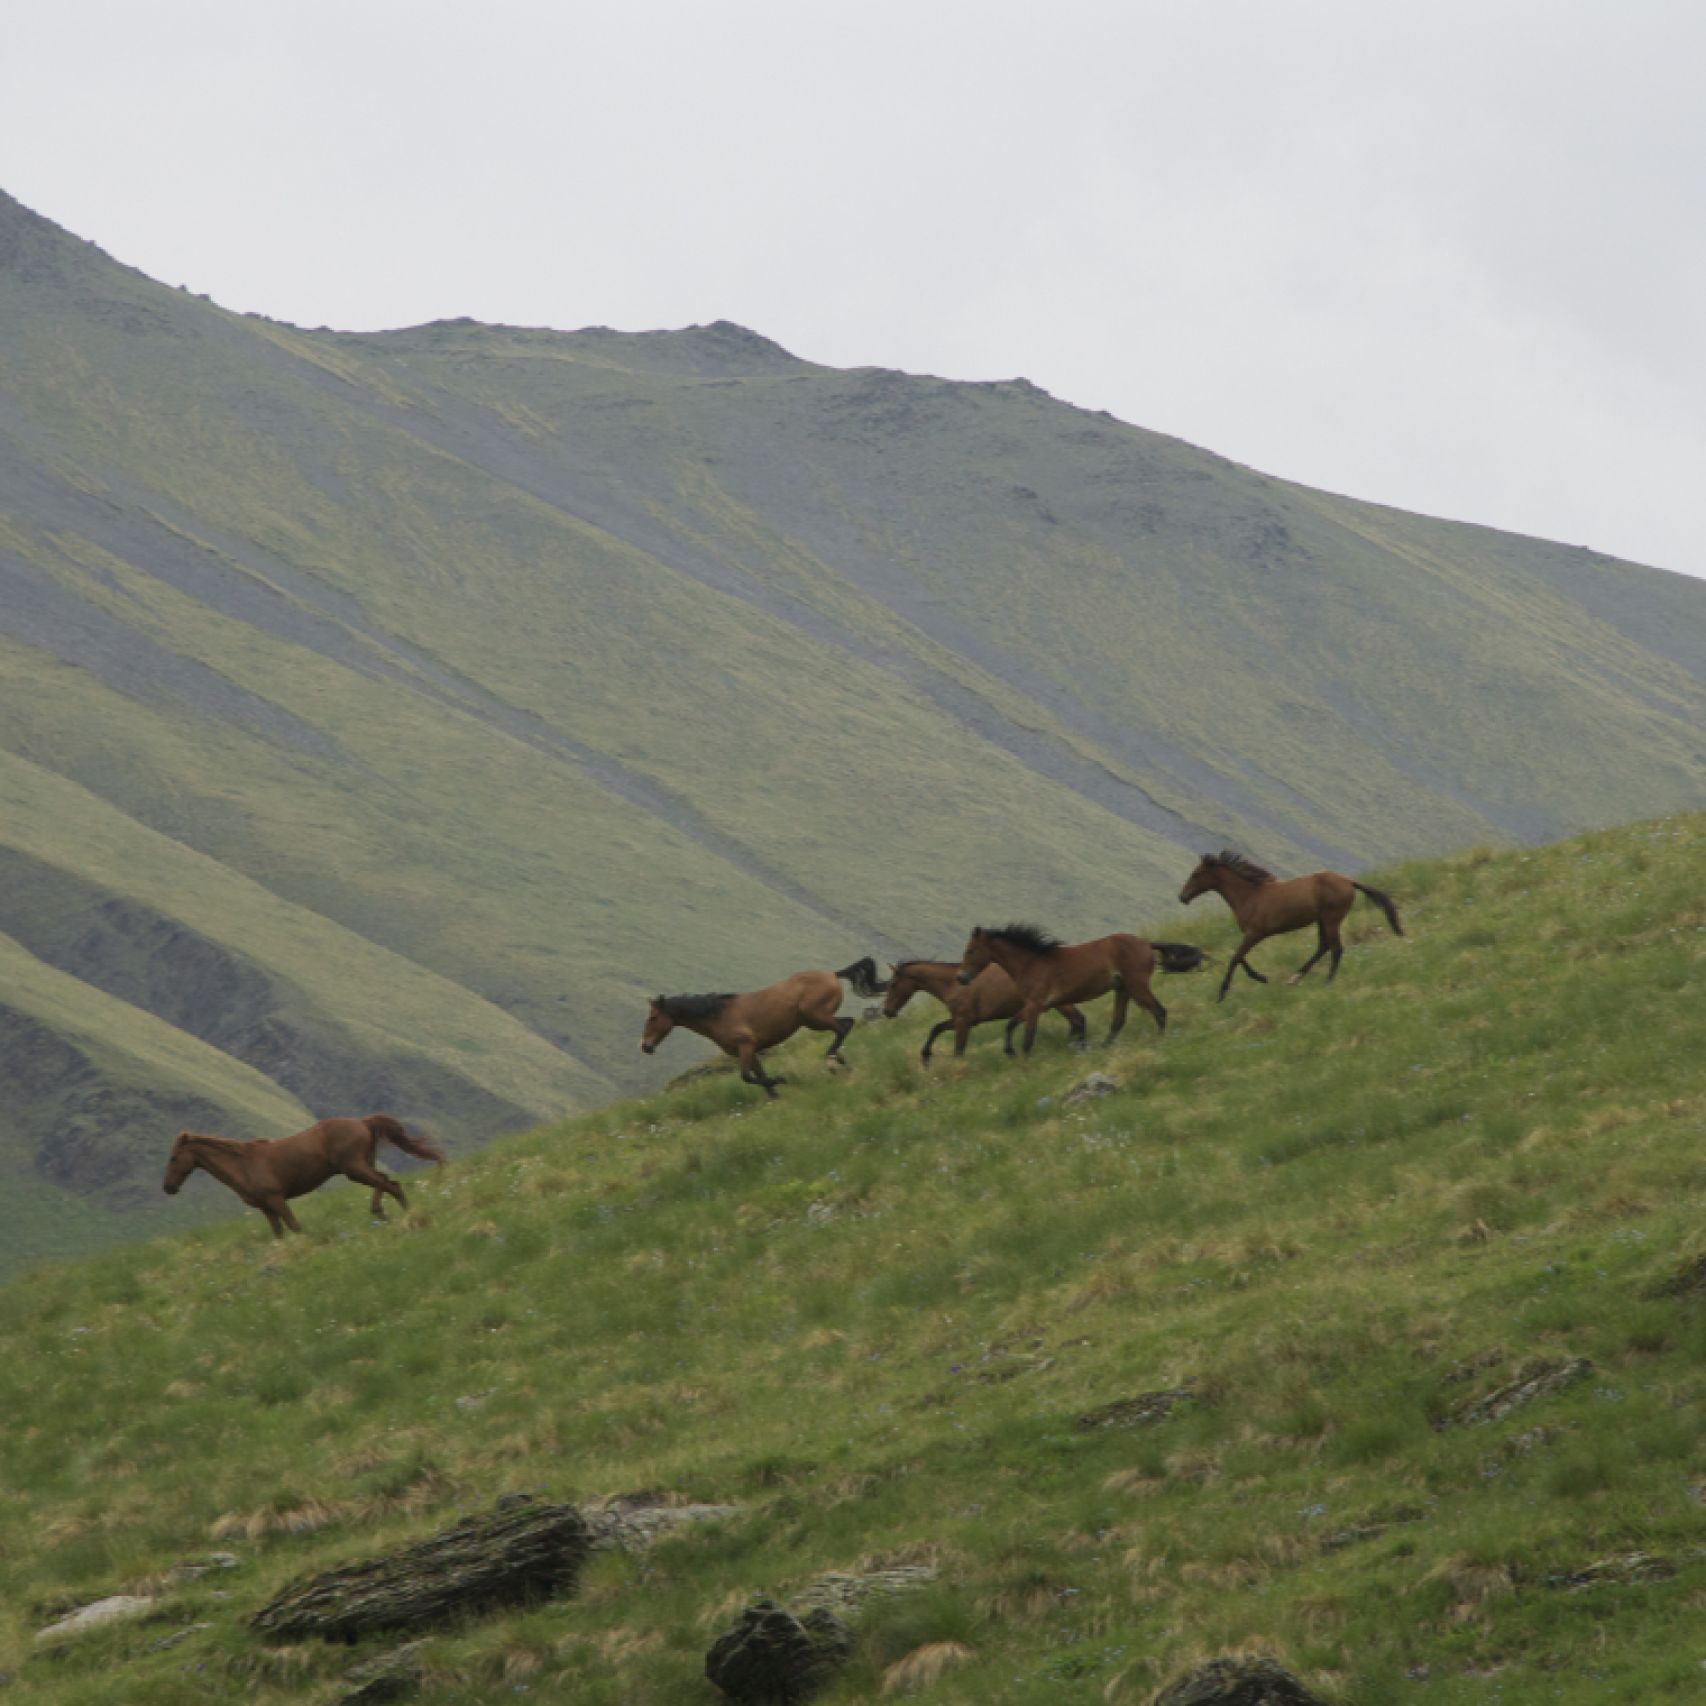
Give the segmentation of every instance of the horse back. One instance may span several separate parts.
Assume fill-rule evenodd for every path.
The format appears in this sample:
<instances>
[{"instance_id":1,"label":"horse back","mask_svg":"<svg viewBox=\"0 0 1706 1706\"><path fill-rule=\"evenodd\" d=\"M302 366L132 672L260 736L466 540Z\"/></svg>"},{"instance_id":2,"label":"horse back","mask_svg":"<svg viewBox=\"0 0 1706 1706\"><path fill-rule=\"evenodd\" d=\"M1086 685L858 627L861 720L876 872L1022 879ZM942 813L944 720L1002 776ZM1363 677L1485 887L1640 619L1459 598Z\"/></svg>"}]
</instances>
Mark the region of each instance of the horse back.
<instances>
[{"instance_id":1,"label":"horse back","mask_svg":"<svg viewBox=\"0 0 1706 1706\"><path fill-rule=\"evenodd\" d=\"M810 970L799 972L766 988L735 997L725 1015L731 1034L749 1033L760 1049L774 1046L794 1034L807 1017L828 1017L839 1009L842 998L842 984L832 971Z\"/></svg>"}]
</instances>

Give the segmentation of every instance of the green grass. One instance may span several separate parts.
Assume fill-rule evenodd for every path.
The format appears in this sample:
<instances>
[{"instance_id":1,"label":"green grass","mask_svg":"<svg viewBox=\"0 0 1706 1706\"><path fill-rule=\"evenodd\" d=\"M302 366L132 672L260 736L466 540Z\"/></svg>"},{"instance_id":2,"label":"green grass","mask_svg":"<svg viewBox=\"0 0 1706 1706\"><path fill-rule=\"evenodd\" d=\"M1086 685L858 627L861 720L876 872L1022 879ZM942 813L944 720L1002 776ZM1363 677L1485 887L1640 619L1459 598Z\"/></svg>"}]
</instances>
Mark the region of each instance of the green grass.
<instances>
[{"instance_id":1,"label":"green grass","mask_svg":"<svg viewBox=\"0 0 1706 1706\"><path fill-rule=\"evenodd\" d=\"M1271 1650L1333 1701L1684 1701L1697 1691L1704 1459L1697 1427L1706 1303L1653 1292L1701 1249L1696 1203L1706 1179L1706 917L1697 890L1706 819L1675 817L1526 852L1476 851L1381 872L1411 934L1400 941L1359 907L1339 982L1239 987L1217 1008L1210 977L1168 978L1169 1035L1132 1025L1112 1052L1073 1055L1047 1030L1031 1063L1007 1064L987 1031L962 1064L916 1065L926 1015L855 1031L844 1076L822 1066L818 1041L779 1052L789 1083L775 1104L719 1074L504 1143L412 1183L410 1219L369 1228L361 1192L332 1187L300 1205L309 1236L274 1245L258 1218L36 1274L0 1294L1 1661L19 1698L70 1702L325 1698L357 1653L260 1648L242 1622L287 1577L421 1534L511 1488L579 1499L643 1488L746 1509L633 1557L600 1555L577 1598L431 1638L427 1700L469 1704L524 1685L530 1699L604 1703L702 1701L702 1653L751 1591L786 1597L822 1572L874 1560L936 1562L940 1585L870 1612L832 1702L874 1698L890 1668L939 1641L971 1649L918 1694L942 1702L1136 1701L1191 1661L1232 1647ZM50 1658L30 1638L53 1609L138 1583L218 1545L239 1553L240 1568L175 1592L160 1623L92 1636ZM1453 1425L1452 1413L1538 1358L1589 1357L1587 1377L1492 1424ZM1186 1384L1195 1396L1147 1429L1085 1432L1075 1418L1100 1404ZM1673 1557L1667 1579L1569 1590L1557 1578L1634 1550ZM1094 1066L1123 1078L1117 1094L1066 1108L1060 1095ZM1197 912L1183 931L1223 955L1233 940L1224 914ZM1289 971L1309 945L1298 937L1257 951L1263 970ZM162 1653L151 1642L199 1621L212 1625Z\"/></svg>"}]
</instances>

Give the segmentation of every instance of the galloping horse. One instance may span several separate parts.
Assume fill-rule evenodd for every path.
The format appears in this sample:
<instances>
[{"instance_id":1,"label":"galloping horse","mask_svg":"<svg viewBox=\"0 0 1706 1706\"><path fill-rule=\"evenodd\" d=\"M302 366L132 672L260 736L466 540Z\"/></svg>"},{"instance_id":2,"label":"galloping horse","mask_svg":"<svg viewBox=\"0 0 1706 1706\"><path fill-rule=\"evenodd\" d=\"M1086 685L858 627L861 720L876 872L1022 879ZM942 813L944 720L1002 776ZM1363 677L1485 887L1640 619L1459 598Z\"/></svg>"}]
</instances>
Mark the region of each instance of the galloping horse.
<instances>
[{"instance_id":1,"label":"galloping horse","mask_svg":"<svg viewBox=\"0 0 1706 1706\"><path fill-rule=\"evenodd\" d=\"M167 1195L176 1195L191 1172L201 1167L266 1216L275 1236L303 1230L286 1201L311 1192L336 1173L373 1188L370 1212L383 1220L383 1198L389 1194L406 1210L407 1200L399 1183L374 1165L378 1142L385 1141L407 1153L442 1165L444 1150L430 1137L410 1137L398 1120L380 1112L363 1118L329 1118L287 1138L240 1141L182 1130L175 1139L162 1186Z\"/></svg>"},{"instance_id":2,"label":"galloping horse","mask_svg":"<svg viewBox=\"0 0 1706 1706\"><path fill-rule=\"evenodd\" d=\"M825 1058L845 1060L839 1051L855 1020L837 1016L842 999L841 981L845 979L859 996L870 997L884 992L888 986L878 978L874 961L868 956L837 972L807 970L755 992L654 997L651 1003L640 1046L649 1056L677 1024L704 1036L739 1061L741 1081L759 1086L772 1100L783 1079L768 1075L758 1057L760 1051L780 1044L802 1028L835 1033Z\"/></svg>"},{"instance_id":3,"label":"galloping horse","mask_svg":"<svg viewBox=\"0 0 1706 1706\"><path fill-rule=\"evenodd\" d=\"M1188 944L1150 942L1124 932L1069 946L1032 925L1010 924L999 929L974 927L957 977L966 986L989 964L997 964L1016 984L1021 1009L1008 1025L1008 1039L1018 1024L1025 1024L1023 1052L1030 1055L1041 1012L1115 992L1115 1008L1105 1043L1111 1043L1124 1025L1129 1001L1134 1000L1153 1015L1160 1030L1165 1031L1166 1011L1150 990L1150 979L1158 958L1163 972L1186 972L1202 965L1203 950Z\"/></svg>"},{"instance_id":4,"label":"galloping horse","mask_svg":"<svg viewBox=\"0 0 1706 1706\"><path fill-rule=\"evenodd\" d=\"M942 1002L951 1016L932 1027L921 1051L921 1063L928 1065L937 1036L950 1029L955 1033L954 1057L963 1057L970 1030L981 1023L1018 1016L1021 1005L1018 989L1002 967L991 962L967 986L958 982L959 963L913 960L895 963L882 1012L885 1018L895 1018L920 989ZM1083 1014L1075 1006L1063 1005L1059 1010L1071 1028L1071 1042L1083 1043L1087 1027ZM1004 1052L1012 1056L1011 1026L1004 1040Z\"/></svg>"},{"instance_id":5,"label":"galloping horse","mask_svg":"<svg viewBox=\"0 0 1706 1706\"><path fill-rule=\"evenodd\" d=\"M1380 906L1395 935L1404 935L1393 900L1381 891L1334 872L1323 871L1289 880L1277 880L1272 873L1235 851L1225 849L1217 855L1204 855L1181 889L1179 899L1185 905L1209 890L1217 891L1230 907L1244 935L1228 965L1216 1000L1224 1000L1235 969L1241 965L1249 977L1264 984L1268 980L1250 964L1247 955L1265 938L1317 925L1318 947L1289 981L1298 982L1325 954L1332 954L1327 982L1334 980L1343 951L1339 930L1359 891Z\"/></svg>"}]
</instances>

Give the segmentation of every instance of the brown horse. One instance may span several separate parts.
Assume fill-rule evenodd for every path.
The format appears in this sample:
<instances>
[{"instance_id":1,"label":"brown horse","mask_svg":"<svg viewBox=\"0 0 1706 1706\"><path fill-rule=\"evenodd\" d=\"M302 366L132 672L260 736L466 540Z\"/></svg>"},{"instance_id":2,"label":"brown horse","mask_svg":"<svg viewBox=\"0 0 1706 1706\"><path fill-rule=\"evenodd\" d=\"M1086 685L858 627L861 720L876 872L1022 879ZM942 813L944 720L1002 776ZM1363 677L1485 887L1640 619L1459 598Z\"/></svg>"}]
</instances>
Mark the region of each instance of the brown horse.
<instances>
[{"instance_id":1,"label":"brown horse","mask_svg":"<svg viewBox=\"0 0 1706 1706\"><path fill-rule=\"evenodd\" d=\"M1386 893L1329 870L1289 880L1277 880L1272 873L1235 851L1225 849L1217 855L1204 855L1181 889L1179 899L1185 905L1210 889L1222 895L1244 934L1228 965L1216 1000L1224 1000L1235 970L1240 966L1256 982L1268 981L1247 959L1251 950L1265 938L1316 925L1319 945L1289 981L1298 982L1325 954L1332 954L1327 982L1334 980L1343 951L1340 928L1360 891L1381 908L1395 935L1404 935L1393 900Z\"/></svg>"},{"instance_id":2,"label":"brown horse","mask_svg":"<svg viewBox=\"0 0 1706 1706\"><path fill-rule=\"evenodd\" d=\"M399 1183L374 1165L377 1145L384 1140L407 1153L442 1165L444 1150L430 1137L410 1137L399 1121L382 1112L362 1118L328 1118L286 1138L243 1141L186 1131L177 1134L162 1185L167 1195L176 1195L191 1172L201 1167L266 1216L275 1235L302 1230L286 1199L306 1195L338 1173L372 1189L371 1212L382 1220L384 1196L390 1195L405 1209L408 1203Z\"/></svg>"},{"instance_id":3,"label":"brown horse","mask_svg":"<svg viewBox=\"0 0 1706 1706\"><path fill-rule=\"evenodd\" d=\"M921 1051L921 1063L928 1065L935 1041L945 1030L954 1030L954 1057L963 1057L970 1031L979 1024L1018 1016L1021 1006L1018 988L998 964L990 963L967 986L958 982L959 963L913 960L895 963L882 1011L884 1018L895 1018L919 990L937 998L948 1010L950 1017L932 1027ZM1071 1043L1083 1044L1087 1028L1083 1014L1075 1006L1064 1005L1058 1009L1071 1027ZM1012 1056L1011 1026L1004 1039L1004 1051Z\"/></svg>"},{"instance_id":4,"label":"brown horse","mask_svg":"<svg viewBox=\"0 0 1706 1706\"><path fill-rule=\"evenodd\" d=\"M770 1099L783 1079L768 1075L759 1059L760 1051L780 1044L802 1028L835 1032L825 1057L845 1061L840 1049L855 1020L837 1015L842 999L841 980L846 980L858 995L869 997L885 992L887 985L878 978L875 964L868 956L839 971L807 970L755 992L655 997L651 1002L640 1046L648 1056L678 1024L705 1037L740 1062L740 1079L763 1089Z\"/></svg>"},{"instance_id":5,"label":"brown horse","mask_svg":"<svg viewBox=\"0 0 1706 1706\"><path fill-rule=\"evenodd\" d=\"M1165 972L1186 972L1203 964L1203 950L1187 944L1150 942L1124 932L1069 946L1032 925L1010 924L999 929L973 928L958 975L961 984L968 985L992 962L1006 972L1017 988L1021 1008L1008 1025L1008 1038L1017 1024L1025 1024L1024 1053L1029 1056L1041 1013L1114 992L1115 1008L1105 1043L1111 1043L1123 1027L1129 1002L1134 1000L1153 1015L1160 1030L1165 1031L1167 1011L1151 992L1150 979L1158 959Z\"/></svg>"}]
</instances>

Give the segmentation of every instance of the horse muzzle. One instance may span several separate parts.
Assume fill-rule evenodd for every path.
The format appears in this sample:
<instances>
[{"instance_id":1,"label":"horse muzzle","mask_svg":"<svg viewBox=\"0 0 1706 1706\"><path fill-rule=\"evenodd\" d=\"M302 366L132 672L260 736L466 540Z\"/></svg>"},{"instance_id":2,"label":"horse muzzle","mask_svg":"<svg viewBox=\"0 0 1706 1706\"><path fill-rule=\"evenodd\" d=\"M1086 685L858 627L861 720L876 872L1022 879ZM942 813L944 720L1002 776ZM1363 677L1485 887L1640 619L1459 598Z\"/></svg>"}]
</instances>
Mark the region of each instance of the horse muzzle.
<instances>
[{"instance_id":1,"label":"horse muzzle","mask_svg":"<svg viewBox=\"0 0 1706 1706\"><path fill-rule=\"evenodd\" d=\"M642 1052L647 1055L650 1055L655 1051L656 1043L643 1043L641 1044Z\"/></svg>"},{"instance_id":2,"label":"horse muzzle","mask_svg":"<svg viewBox=\"0 0 1706 1706\"><path fill-rule=\"evenodd\" d=\"M1196 897L1194 892L1187 889L1182 889L1178 897L1180 904L1187 905L1191 903Z\"/></svg>"},{"instance_id":3,"label":"horse muzzle","mask_svg":"<svg viewBox=\"0 0 1706 1706\"><path fill-rule=\"evenodd\" d=\"M169 1196L175 1196L179 1191L181 1187L176 1184L167 1183L163 1185L163 1192Z\"/></svg>"}]
</instances>

